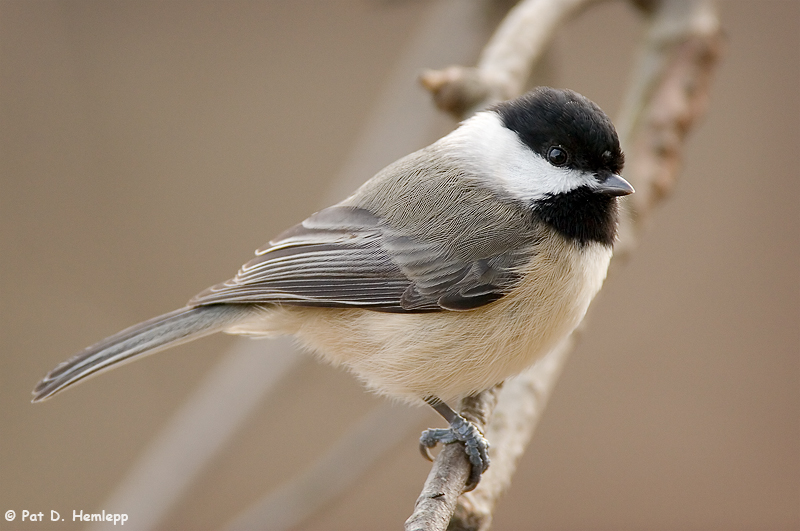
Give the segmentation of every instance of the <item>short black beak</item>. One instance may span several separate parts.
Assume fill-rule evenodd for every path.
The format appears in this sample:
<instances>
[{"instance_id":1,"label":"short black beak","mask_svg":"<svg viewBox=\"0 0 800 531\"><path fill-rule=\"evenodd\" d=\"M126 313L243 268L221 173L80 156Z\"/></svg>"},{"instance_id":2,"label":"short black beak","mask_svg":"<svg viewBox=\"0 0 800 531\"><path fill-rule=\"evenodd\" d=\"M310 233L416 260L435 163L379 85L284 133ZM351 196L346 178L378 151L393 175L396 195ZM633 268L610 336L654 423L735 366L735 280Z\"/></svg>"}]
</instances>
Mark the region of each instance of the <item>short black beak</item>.
<instances>
[{"instance_id":1,"label":"short black beak","mask_svg":"<svg viewBox=\"0 0 800 531\"><path fill-rule=\"evenodd\" d=\"M622 196L631 194L635 191L632 185L620 176L612 173L605 173L607 174L598 176L599 182L595 190L600 193L611 196Z\"/></svg>"}]
</instances>

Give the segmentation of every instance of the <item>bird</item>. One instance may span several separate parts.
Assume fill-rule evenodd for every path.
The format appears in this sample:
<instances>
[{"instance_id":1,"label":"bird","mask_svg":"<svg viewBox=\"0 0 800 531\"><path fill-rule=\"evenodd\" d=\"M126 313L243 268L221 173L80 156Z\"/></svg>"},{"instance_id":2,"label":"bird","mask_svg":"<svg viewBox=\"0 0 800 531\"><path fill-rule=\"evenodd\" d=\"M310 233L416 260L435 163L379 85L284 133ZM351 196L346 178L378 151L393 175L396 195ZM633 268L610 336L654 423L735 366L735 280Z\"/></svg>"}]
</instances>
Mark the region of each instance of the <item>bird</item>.
<instances>
[{"instance_id":1,"label":"bird","mask_svg":"<svg viewBox=\"0 0 800 531\"><path fill-rule=\"evenodd\" d=\"M489 444L478 427L454 411L448 403L487 390L529 367L573 332L604 282L617 233L619 198L635 191L621 175L625 159L613 123L597 104L573 90L539 87L523 95L479 111L441 139L388 165L341 202L317 212L259 248L231 279L200 292L179 309L130 327L91 346L51 370L33 390L33 402L40 402L89 377L163 349L218 332L264 337L289 335L322 360L350 371L372 391L412 403L428 403L448 422L449 428L425 430L419 441L423 453L439 444L462 442L472 467L466 488L474 488L489 465Z\"/></svg>"}]
</instances>

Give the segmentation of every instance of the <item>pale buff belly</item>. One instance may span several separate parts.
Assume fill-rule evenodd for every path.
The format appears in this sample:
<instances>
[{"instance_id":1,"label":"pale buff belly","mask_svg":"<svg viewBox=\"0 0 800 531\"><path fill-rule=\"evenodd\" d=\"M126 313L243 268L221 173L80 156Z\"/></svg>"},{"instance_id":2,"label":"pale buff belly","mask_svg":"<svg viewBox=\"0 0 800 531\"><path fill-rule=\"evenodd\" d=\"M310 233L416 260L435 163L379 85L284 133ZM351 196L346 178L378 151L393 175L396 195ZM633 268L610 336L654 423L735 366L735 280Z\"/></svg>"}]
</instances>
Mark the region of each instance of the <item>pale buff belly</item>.
<instances>
[{"instance_id":1,"label":"pale buff belly","mask_svg":"<svg viewBox=\"0 0 800 531\"><path fill-rule=\"evenodd\" d=\"M580 249L567 244L541 250L523 271L525 280L509 294L495 302L471 311L412 314L382 313L364 310L288 307L268 309L257 322L249 323L228 332L267 335L294 334L302 344L330 363L345 366L373 390L395 397L413 400L432 395L448 400L486 389L525 369L552 349L579 324L605 277L611 254L610 248L597 244Z\"/></svg>"}]
</instances>

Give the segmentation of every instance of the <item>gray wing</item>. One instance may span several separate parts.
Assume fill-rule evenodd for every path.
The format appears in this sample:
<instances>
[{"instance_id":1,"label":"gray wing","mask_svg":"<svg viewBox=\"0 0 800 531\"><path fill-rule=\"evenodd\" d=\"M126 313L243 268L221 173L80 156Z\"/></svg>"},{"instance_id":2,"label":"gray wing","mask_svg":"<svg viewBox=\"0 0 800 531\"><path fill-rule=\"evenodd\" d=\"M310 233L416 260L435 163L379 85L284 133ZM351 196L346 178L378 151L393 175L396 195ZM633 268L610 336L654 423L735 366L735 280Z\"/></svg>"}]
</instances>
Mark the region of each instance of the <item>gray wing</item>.
<instances>
[{"instance_id":1,"label":"gray wing","mask_svg":"<svg viewBox=\"0 0 800 531\"><path fill-rule=\"evenodd\" d=\"M342 307L359 307L379 311L410 312L472 309L499 299L513 287L517 279L515 271L531 255L521 250L506 249L491 256L476 256L471 259L458 258L447 252L442 242L416 240L391 228L366 209L340 205L323 210L283 234L256 252L256 258L244 265L233 279L205 290L190 301L190 307L218 303L276 303L309 306Z\"/></svg>"}]
</instances>

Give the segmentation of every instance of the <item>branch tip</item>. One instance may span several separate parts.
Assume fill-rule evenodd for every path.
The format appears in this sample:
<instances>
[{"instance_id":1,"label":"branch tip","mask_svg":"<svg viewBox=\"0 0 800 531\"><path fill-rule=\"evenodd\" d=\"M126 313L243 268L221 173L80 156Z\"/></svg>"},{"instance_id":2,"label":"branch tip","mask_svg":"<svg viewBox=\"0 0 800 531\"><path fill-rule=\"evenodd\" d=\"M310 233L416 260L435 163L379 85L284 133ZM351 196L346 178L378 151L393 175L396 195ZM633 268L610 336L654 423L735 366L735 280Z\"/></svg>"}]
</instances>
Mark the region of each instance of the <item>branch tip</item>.
<instances>
[{"instance_id":1,"label":"branch tip","mask_svg":"<svg viewBox=\"0 0 800 531\"><path fill-rule=\"evenodd\" d=\"M438 108L458 118L466 116L477 106L488 97L489 90L478 69L458 66L453 66L440 70L427 70L422 72L418 78L423 87L432 93L434 101Z\"/></svg>"}]
</instances>

